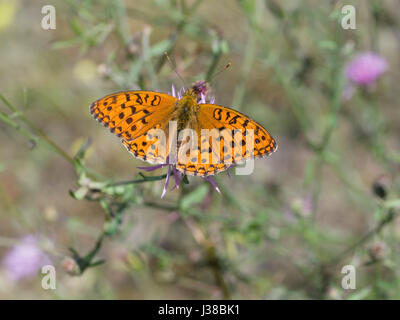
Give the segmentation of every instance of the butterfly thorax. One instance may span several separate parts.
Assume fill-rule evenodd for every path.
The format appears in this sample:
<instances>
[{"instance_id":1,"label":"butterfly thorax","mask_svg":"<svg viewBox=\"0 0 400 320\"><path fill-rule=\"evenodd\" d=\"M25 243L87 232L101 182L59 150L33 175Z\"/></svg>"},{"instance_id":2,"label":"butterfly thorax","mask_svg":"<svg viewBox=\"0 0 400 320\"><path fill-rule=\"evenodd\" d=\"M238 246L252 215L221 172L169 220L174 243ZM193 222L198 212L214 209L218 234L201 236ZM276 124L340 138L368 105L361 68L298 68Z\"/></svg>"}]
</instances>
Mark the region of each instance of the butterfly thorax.
<instances>
[{"instance_id":1,"label":"butterfly thorax","mask_svg":"<svg viewBox=\"0 0 400 320\"><path fill-rule=\"evenodd\" d=\"M182 130L188 127L191 120L195 118L197 112L199 107L197 101L197 96L194 90L190 89L184 93L181 99L177 103L176 109L177 111L178 130Z\"/></svg>"}]
</instances>

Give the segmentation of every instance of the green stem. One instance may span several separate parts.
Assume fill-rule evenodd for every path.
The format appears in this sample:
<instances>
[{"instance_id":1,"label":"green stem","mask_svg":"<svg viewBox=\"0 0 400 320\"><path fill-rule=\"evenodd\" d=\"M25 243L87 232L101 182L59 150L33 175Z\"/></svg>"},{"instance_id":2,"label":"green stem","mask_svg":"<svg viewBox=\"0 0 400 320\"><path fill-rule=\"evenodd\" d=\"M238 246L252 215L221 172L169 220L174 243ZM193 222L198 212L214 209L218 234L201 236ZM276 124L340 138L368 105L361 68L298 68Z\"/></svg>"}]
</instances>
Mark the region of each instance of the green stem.
<instances>
[{"instance_id":1,"label":"green stem","mask_svg":"<svg viewBox=\"0 0 400 320\"><path fill-rule=\"evenodd\" d=\"M0 111L0 120L2 121L16 130L20 132L25 136L28 138L33 140L36 141L36 137L34 136L28 131L24 129L16 122L12 119L5 113Z\"/></svg>"},{"instance_id":2,"label":"green stem","mask_svg":"<svg viewBox=\"0 0 400 320\"><path fill-rule=\"evenodd\" d=\"M256 0L256 7L254 10L253 15L249 18L250 28L250 32L248 40L246 47L244 59L242 66L241 75L239 83L236 87L234 93L232 104L235 108L240 110L240 106L242 105L246 89L247 84L255 58L257 46L257 34L259 24L260 24L263 12L261 2L260 0Z\"/></svg>"},{"instance_id":3,"label":"green stem","mask_svg":"<svg viewBox=\"0 0 400 320\"><path fill-rule=\"evenodd\" d=\"M186 25L189 19L196 11L199 5L201 4L202 0L196 0L194 4L185 12L184 11L185 16L179 24L177 25L176 30L172 36L170 36L170 45L168 49L166 50L168 54L168 55L172 56L177 40L179 36L182 32ZM155 68L157 74L160 71L164 64L166 60L164 56L164 55L159 58Z\"/></svg>"},{"instance_id":4,"label":"green stem","mask_svg":"<svg viewBox=\"0 0 400 320\"><path fill-rule=\"evenodd\" d=\"M52 140L39 128L35 125L28 119L26 118L24 114L16 109L4 96L0 94L0 98L7 107L18 116L19 119L23 122L38 136L51 147L60 155L66 160L72 164L74 164L74 161L72 157L71 157L61 148Z\"/></svg>"},{"instance_id":5,"label":"green stem","mask_svg":"<svg viewBox=\"0 0 400 320\"><path fill-rule=\"evenodd\" d=\"M331 100L331 108L326 128L323 133L321 141L319 145L316 149L317 155L317 161L315 170L316 174L315 185L314 183L312 216L313 220L315 220L318 207L321 190L322 180L322 170L325 163L325 152L329 146L330 140L335 129L336 129L338 120L339 112L341 104L341 99L343 87L343 76L342 67L340 63L340 50L336 49L335 53L333 69L333 92Z\"/></svg>"},{"instance_id":6,"label":"green stem","mask_svg":"<svg viewBox=\"0 0 400 320\"><path fill-rule=\"evenodd\" d=\"M117 182L111 183L107 185L107 187L111 187L124 185L142 183L152 181L157 181L165 179L167 176L167 174L162 175L158 176L151 176L153 177L144 176L144 175L140 173L140 175L144 178L140 179L130 180Z\"/></svg>"},{"instance_id":7,"label":"green stem","mask_svg":"<svg viewBox=\"0 0 400 320\"><path fill-rule=\"evenodd\" d=\"M383 228L394 220L397 216L393 209L390 209L385 217L381 220L379 224L369 231L353 244L342 252L337 255L328 262L327 265L333 265L337 263L349 254L353 252L359 247L365 243L371 238L375 235L379 233Z\"/></svg>"},{"instance_id":8,"label":"green stem","mask_svg":"<svg viewBox=\"0 0 400 320\"><path fill-rule=\"evenodd\" d=\"M190 231L195 241L202 247L204 252L206 256L207 261L213 273L215 280L216 284L220 289L222 293L225 300L231 299L231 294L228 286L224 278L223 269L220 258L218 256L216 247L212 240L202 230L199 224L195 220L186 217L180 213L181 218Z\"/></svg>"},{"instance_id":9,"label":"green stem","mask_svg":"<svg viewBox=\"0 0 400 320\"><path fill-rule=\"evenodd\" d=\"M219 50L217 52L213 54L212 62L211 63L209 68L207 72L206 78L205 80L209 83L214 73L214 71L219 61L223 51Z\"/></svg>"}]
</instances>

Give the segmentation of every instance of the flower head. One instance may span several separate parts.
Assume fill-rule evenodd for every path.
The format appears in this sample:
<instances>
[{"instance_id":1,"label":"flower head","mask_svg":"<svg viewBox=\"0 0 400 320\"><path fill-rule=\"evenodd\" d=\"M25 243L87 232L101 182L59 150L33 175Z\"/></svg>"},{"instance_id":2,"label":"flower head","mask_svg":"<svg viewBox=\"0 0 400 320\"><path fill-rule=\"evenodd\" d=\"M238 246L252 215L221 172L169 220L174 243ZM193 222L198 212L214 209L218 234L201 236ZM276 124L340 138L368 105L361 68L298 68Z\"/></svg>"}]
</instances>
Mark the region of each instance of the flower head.
<instances>
[{"instance_id":1,"label":"flower head","mask_svg":"<svg viewBox=\"0 0 400 320\"><path fill-rule=\"evenodd\" d=\"M72 257L66 257L62 260L61 265L62 267L68 274L73 275L78 275L82 272L81 271L78 264L77 263Z\"/></svg>"},{"instance_id":2,"label":"flower head","mask_svg":"<svg viewBox=\"0 0 400 320\"><path fill-rule=\"evenodd\" d=\"M15 280L19 280L23 278L30 278L36 275L40 268L45 265L50 263L50 259L39 247L39 241L37 237L31 235L23 238L12 249L7 252L5 257L3 260L3 264L7 272L10 279Z\"/></svg>"},{"instance_id":3,"label":"flower head","mask_svg":"<svg viewBox=\"0 0 400 320\"><path fill-rule=\"evenodd\" d=\"M199 80L201 81L197 81L193 84L192 88L198 97L198 98L202 99L200 98L207 96L209 89L209 83L204 80Z\"/></svg>"},{"instance_id":4,"label":"flower head","mask_svg":"<svg viewBox=\"0 0 400 320\"><path fill-rule=\"evenodd\" d=\"M381 241L377 242L375 242L369 246L371 247L368 248L368 252L370 256L373 260L382 260L387 254L389 250L385 243Z\"/></svg>"},{"instance_id":5,"label":"flower head","mask_svg":"<svg viewBox=\"0 0 400 320\"><path fill-rule=\"evenodd\" d=\"M373 52L366 52L361 54L360 54L353 59L347 64L345 72L345 76L354 83L358 85L370 85L374 83L387 69L387 63L385 58L378 54Z\"/></svg>"},{"instance_id":6,"label":"flower head","mask_svg":"<svg viewBox=\"0 0 400 320\"><path fill-rule=\"evenodd\" d=\"M169 92L169 94L176 98L181 99L185 91L185 89L186 88L182 87L178 90L177 89L177 92L175 88L173 84L171 87L171 92Z\"/></svg>"},{"instance_id":7,"label":"flower head","mask_svg":"<svg viewBox=\"0 0 400 320\"><path fill-rule=\"evenodd\" d=\"M197 95L204 94L202 95L206 95L208 94L209 86L208 82L204 80L198 80L200 81L196 81L193 85L192 88L195 92Z\"/></svg>"},{"instance_id":8,"label":"flower head","mask_svg":"<svg viewBox=\"0 0 400 320\"><path fill-rule=\"evenodd\" d=\"M169 158L167 155L167 159L165 164L161 164L147 167L137 167L140 169L150 172L166 166L168 166L168 169L164 186L161 198L163 198L166 192L168 187L171 174L172 173L174 177L175 183L175 188L179 189L180 184L183 179L183 174L180 173L176 168L176 164L170 164L169 162Z\"/></svg>"},{"instance_id":9,"label":"flower head","mask_svg":"<svg viewBox=\"0 0 400 320\"><path fill-rule=\"evenodd\" d=\"M196 93L197 97L197 102L200 103L207 103L207 99L206 98L209 92L209 86L208 82L204 80L199 80L201 81L196 81L192 86L193 91ZM215 98L213 97L209 97L209 103L214 104L215 100Z\"/></svg>"}]
</instances>

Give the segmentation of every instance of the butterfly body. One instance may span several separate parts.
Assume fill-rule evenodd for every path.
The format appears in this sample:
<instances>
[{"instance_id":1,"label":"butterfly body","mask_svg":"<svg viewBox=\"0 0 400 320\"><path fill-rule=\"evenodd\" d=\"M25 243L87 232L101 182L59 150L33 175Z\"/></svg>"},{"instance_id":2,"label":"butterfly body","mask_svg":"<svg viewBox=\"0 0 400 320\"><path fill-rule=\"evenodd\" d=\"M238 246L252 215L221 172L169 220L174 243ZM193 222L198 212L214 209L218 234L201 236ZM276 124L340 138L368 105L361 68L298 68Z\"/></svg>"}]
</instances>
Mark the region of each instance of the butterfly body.
<instances>
[{"instance_id":1,"label":"butterfly body","mask_svg":"<svg viewBox=\"0 0 400 320\"><path fill-rule=\"evenodd\" d=\"M173 118L173 120L176 120L178 124L178 131L182 130L190 126L190 121L195 118L199 109L199 105L197 102L197 96L192 89L187 91L183 94L182 98L178 100L176 107L176 118Z\"/></svg>"},{"instance_id":2,"label":"butterfly body","mask_svg":"<svg viewBox=\"0 0 400 320\"><path fill-rule=\"evenodd\" d=\"M176 122L177 128L177 136L187 129L193 134L178 142L176 169L185 174L196 175L204 177L224 171L233 164L241 163L248 159L265 157L275 151L277 146L275 141L267 131L258 123L233 109L213 104L199 103L199 97L195 90L189 88L179 99L167 94L149 91L126 91L108 95L92 103L90 107L91 114L112 132L120 137L127 150L140 159L155 164L166 164L171 151L168 142L171 123ZM152 129L161 130L165 135L164 140L154 138ZM164 141L162 147L160 149L160 141ZM205 137L204 132L210 134Z\"/></svg>"}]
</instances>

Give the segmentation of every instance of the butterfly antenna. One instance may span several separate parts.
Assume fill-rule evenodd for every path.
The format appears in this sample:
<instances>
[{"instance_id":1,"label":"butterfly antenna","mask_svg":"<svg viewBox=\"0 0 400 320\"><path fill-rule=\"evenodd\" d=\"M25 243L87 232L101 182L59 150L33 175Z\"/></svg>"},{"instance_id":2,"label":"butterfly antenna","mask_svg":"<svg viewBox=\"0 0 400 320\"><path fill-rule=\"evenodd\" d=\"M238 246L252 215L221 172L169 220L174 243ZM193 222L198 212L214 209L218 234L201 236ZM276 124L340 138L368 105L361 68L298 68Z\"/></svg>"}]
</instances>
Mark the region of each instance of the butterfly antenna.
<instances>
[{"instance_id":1,"label":"butterfly antenna","mask_svg":"<svg viewBox=\"0 0 400 320\"><path fill-rule=\"evenodd\" d=\"M164 54L166 58L171 65L175 73L182 82L185 88L186 84L185 82L178 72L176 68L176 66L172 61L169 56L167 52L164 52Z\"/></svg>"},{"instance_id":2,"label":"butterfly antenna","mask_svg":"<svg viewBox=\"0 0 400 320\"><path fill-rule=\"evenodd\" d=\"M230 62L227 64L220 70L214 74L209 78L209 82L217 76L219 75L226 70L231 67L232 63Z\"/></svg>"}]
</instances>

